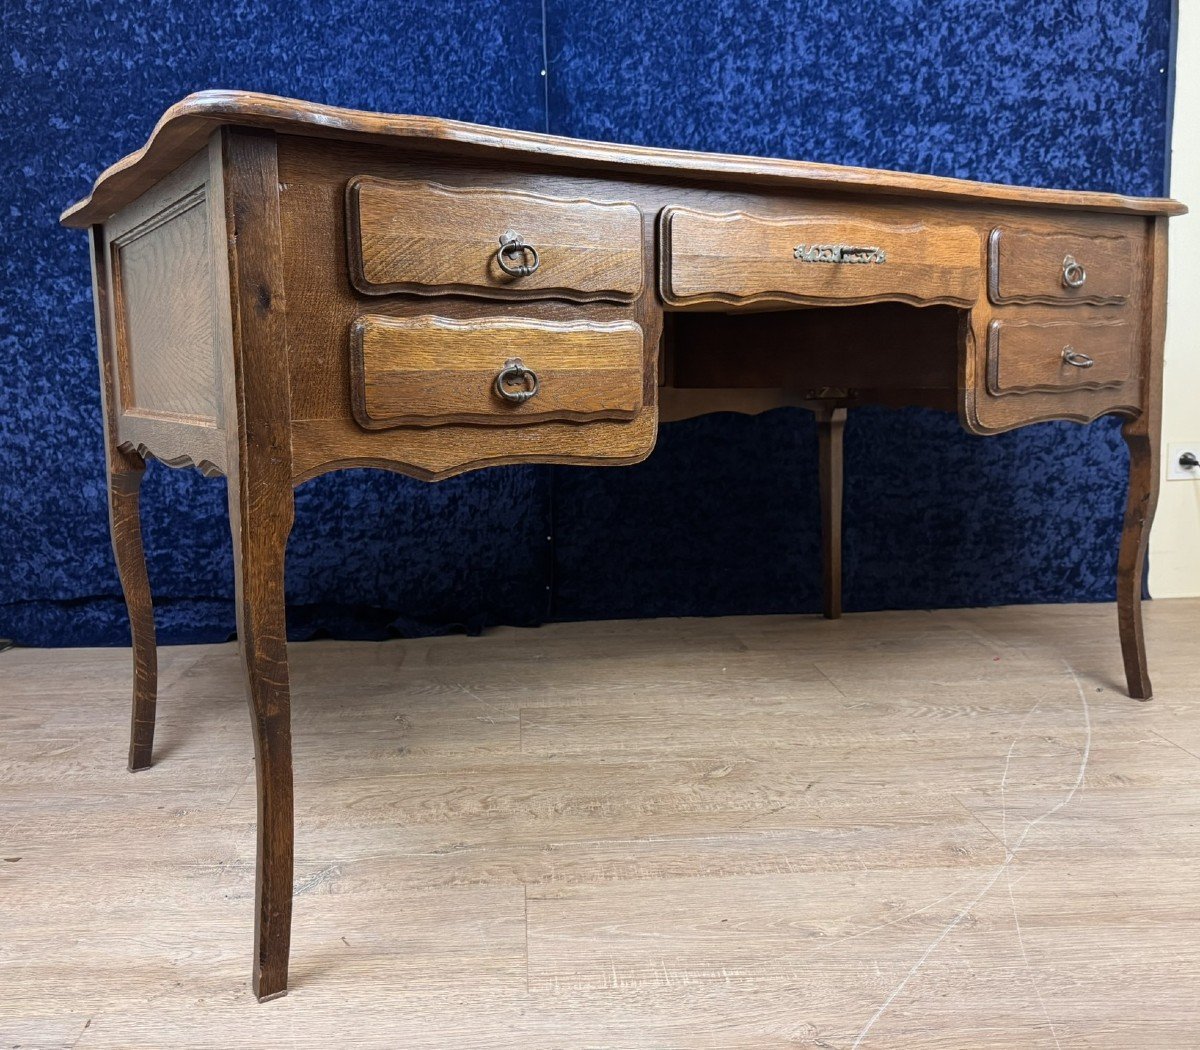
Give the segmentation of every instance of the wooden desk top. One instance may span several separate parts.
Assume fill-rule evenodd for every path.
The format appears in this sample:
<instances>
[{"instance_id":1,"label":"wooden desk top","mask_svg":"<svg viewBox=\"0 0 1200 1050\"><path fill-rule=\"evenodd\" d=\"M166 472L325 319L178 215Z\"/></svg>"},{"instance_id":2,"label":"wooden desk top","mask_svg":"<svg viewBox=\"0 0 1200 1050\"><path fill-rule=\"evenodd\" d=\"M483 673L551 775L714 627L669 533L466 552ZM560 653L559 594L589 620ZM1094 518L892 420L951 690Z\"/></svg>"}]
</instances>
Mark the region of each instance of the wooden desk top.
<instances>
[{"instance_id":1,"label":"wooden desk top","mask_svg":"<svg viewBox=\"0 0 1200 1050\"><path fill-rule=\"evenodd\" d=\"M442 154L466 157L495 157L604 172L617 176L654 175L679 180L717 180L744 185L831 191L851 191L860 195L919 197L934 200L1042 206L1124 214L1180 215L1188 209L1175 199L1140 198L1108 193L1017 187L952 178L798 161L661 149L595 142L427 117L383 114L340 108L252 92L210 90L191 94L164 113L144 147L102 172L89 196L69 207L62 215L63 225L81 228L103 221L134 200L200 149L216 127L233 126L269 129L281 134L396 144L411 143Z\"/></svg>"}]
</instances>

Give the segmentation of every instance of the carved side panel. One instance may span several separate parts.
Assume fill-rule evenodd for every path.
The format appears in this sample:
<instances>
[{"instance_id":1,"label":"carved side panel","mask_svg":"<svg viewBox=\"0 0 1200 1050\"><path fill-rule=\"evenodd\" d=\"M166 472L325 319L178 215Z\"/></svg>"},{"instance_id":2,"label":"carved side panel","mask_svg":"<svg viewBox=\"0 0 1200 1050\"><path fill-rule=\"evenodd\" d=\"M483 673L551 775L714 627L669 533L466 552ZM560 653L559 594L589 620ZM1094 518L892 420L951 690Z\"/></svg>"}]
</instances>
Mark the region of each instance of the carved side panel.
<instances>
[{"instance_id":1,"label":"carved side panel","mask_svg":"<svg viewBox=\"0 0 1200 1050\"><path fill-rule=\"evenodd\" d=\"M218 281L222 279L213 248L213 228L209 199L209 167L207 151L203 151L105 225L110 273L110 303L116 358L114 402L118 407L118 438L121 446L175 466L196 465L206 473L224 472L225 457L219 321L216 306Z\"/></svg>"}]
</instances>

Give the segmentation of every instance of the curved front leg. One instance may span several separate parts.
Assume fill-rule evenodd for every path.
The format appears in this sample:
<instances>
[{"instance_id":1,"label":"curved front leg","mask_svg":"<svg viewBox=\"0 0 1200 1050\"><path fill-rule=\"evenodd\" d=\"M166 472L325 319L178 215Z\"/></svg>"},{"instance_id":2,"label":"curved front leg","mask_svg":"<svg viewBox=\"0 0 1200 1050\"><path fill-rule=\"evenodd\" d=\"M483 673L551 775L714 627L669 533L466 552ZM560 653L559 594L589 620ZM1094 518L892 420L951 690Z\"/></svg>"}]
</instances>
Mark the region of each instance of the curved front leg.
<instances>
[{"instance_id":1,"label":"curved front leg","mask_svg":"<svg viewBox=\"0 0 1200 1050\"><path fill-rule=\"evenodd\" d=\"M1148 701L1152 696L1152 687L1148 671L1143 631L1141 604L1147 545L1157 502L1159 482L1159 435L1143 416L1126 423L1122 429L1129 451L1130 462L1128 491L1119 556L1117 585L1119 629L1129 694L1134 698Z\"/></svg>"},{"instance_id":2,"label":"curved front leg","mask_svg":"<svg viewBox=\"0 0 1200 1050\"><path fill-rule=\"evenodd\" d=\"M286 641L284 575L286 547L294 516L285 303L278 195L280 184L274 135L228 127L210 141L211 159L220 169L219 188L225 220L232 335L226 379L226 416L230 426L229 504L235 567L237 628L254 738L258 800L255 944L252 972L253 990L261 1002L286 993L292 904L293 842L293 794L290 696Z\"/></svg>"},{"instance_id":3,"label":"curved front leg","mask_svg":"<svg viewBox=\"0 0 1200 1050\"><path fill-rule=\"evenodd\" d=\"M290 485L269 484L245 478L230 485L230 517L234 548L237 629L240 653L243 660L255 748L258 807L257 840L255 950L252 978L254 992L261 1002L285 994L287 984L293 883L293 788L289 675L287 662L284 577L286 546L293 519L293 492Z\"/></svg>"}]
</instances>

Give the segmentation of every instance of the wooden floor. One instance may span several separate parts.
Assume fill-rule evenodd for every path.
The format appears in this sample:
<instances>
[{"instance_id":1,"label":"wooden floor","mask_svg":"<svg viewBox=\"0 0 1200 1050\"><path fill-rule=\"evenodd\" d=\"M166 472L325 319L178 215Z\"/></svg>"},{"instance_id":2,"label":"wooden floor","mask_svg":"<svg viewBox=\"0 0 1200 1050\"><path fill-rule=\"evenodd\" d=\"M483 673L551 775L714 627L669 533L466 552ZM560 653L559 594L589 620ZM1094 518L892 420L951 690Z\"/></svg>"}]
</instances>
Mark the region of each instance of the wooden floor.
<instances>
[{"instance_id":1,"label":"wooden floor","mask_svg":"<svg viewBox=\"0 0 1200 1050\"><path fill-rule=\"evenodd\" d=\"M249 992L255 800L249 723L233 645L164 650L155 768L132 776L125 771L129 653L117 649L0 653L0 1047L155 1048L693 1047L1194 1048L1200 1045L1200 600L1151 602L1146 627L1158 699L1142 705L1124 696L1113 606L1077 606L853 615L833 624L809 616L593 623L409 642L299 644L292 651L298 842L291 994L259 1006Z\"/></svg>"}]
</instances>

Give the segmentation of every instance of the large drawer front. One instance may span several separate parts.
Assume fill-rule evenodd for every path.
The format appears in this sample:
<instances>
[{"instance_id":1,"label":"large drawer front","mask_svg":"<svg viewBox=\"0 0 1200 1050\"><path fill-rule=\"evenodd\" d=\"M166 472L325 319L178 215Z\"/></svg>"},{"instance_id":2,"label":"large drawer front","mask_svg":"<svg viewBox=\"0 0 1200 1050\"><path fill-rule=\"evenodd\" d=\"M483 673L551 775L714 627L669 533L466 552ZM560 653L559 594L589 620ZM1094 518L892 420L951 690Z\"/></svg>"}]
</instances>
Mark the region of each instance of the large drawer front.
<instances>
[{"instance_id":1,"label":"large drawer front","mask_svg":"<svg viewBox=\"0 0 1200 1050\"><path fill-rule=\"evenodd\" d=\"M578 301L634 299L643 287L643 237L641 212L634 204L559 198L509 190L451 187L423 181L394 181L364 176L350 180L347 191L348 251L353 285L362 293L464 294L496 298L560 297ZM512 233L519 243L502 251L502 239Z\"/></svg>"},{"instance_id":2,"label":"large drawer front","mask_svg":"<svg viewBox=\"0 0 1200 1050\"><path fill-rule=\"evenodd\" d=\"M1067 305L1072 303L1113 304L1125 302L1132 294L1135 242L1127 236L1080 233L1041 233L1016 228L996 227L989 237L989 298L996 304L1042 303L1052 305Z\"/></svg>"},{"instance_id":3,"label":"large drawer front","mask_svg":"<svg viewBox=\"0 0 1200 1050\"><path fill-rule=\"evenodd\" d=\"M743 212L713 213L670 207L661 216L662 261L661 288L664 301L674 306L733 305L762 303L843 304L883 300L968 306L976 300L981 280L982 247L980 234L972 227L887 224L834 214L811 213L791 218L764 217Z\"/></svg>"},{"instance_id":4,"label":"large drawer front","mask_svg":"<svg viewBox=\"0 0 1200 1050\"><path fill-rule=\"evenodd\" d=\"M639 414L643 401L644 335L635 322L555 322L515 318L452 319L427 315L408 318L365 316L355 322L351 336L352 402L357 421L368 429L460 423L507 425L557 421L628 420ZM526 400L511 399L532 391Z\"/></svg>"},{"instance_id":5,"label":"large drawer front","mask_svg":"<svg viewBox=\"0 0 1200 1050\"><path fill-rule=\"evenodd\" d=\"M1124 319L1082 322L1032 321L996 319L988 326L988 393L999 395L1098 389L1120 386L1133 377L1134 327Z\"/></svg>"}]
</instances>

